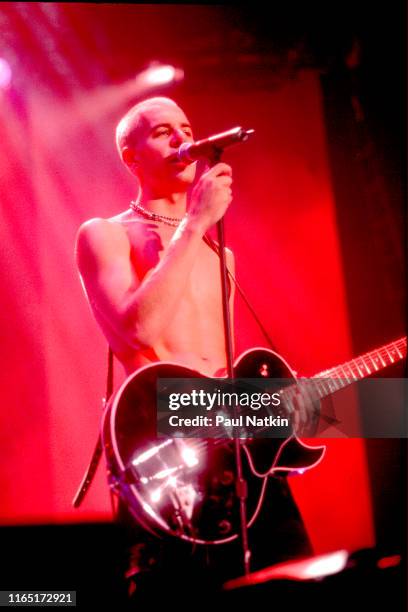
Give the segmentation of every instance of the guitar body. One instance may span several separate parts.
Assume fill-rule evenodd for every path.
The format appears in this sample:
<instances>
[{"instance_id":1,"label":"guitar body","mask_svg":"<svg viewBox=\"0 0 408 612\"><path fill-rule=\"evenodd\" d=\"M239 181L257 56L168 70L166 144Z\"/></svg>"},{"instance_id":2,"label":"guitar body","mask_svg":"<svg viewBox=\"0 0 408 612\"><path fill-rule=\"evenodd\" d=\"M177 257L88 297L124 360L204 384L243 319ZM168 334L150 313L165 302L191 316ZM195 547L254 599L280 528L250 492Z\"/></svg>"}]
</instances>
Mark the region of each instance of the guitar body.
<instances>
[{"instance_id":1,"label":"guitar body","mask_svg":"<svg viewBox=\"0 0 408 612\"><path fill-rule=\"evenodd\" d=\"M236 478L234 445L232 440L209 440L174 438L156 439L156 382L158 378L205 378L202 374L177 364L161 362L143 367L128 377L107 405L102 422L102 437L107 463L110 486L122 499L137 521L146 529L159 536L165 533L200 544L217 544L229 542L239 536L239 504L235 491ZM302 471L318 464L324 455L325 446L309 447L294 436L287 439L250 439L243 444L243 468L248 487L247 510L248 526L252 525L258 515L269 476L275 474ZM245 352L234 364L235 378L284 378L292 385L296 376L286 362L272 350L256 348Z\"/></svg>"}]
</instances>

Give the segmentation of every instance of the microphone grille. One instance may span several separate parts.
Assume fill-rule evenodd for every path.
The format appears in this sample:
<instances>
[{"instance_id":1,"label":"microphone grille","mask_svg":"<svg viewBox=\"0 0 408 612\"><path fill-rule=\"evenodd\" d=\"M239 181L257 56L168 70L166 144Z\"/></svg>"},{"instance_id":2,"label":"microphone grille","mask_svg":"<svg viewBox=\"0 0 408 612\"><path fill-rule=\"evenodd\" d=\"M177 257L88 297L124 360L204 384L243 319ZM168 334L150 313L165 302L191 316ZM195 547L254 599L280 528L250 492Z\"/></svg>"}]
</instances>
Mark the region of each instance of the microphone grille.
<instances>
[{"instance_id":1,"label":"microphone grille","mask_svg":"<svg viewBox=\"0 0 408 612\"><path fill-rule=\"evenodd\" d=\"M193 143L186 143L188 142L181 144L178 150L178 157L180 161L185 162L191 162L195 160L190 157L189 152L190 148Z\"/></svg>"}]
</instances>

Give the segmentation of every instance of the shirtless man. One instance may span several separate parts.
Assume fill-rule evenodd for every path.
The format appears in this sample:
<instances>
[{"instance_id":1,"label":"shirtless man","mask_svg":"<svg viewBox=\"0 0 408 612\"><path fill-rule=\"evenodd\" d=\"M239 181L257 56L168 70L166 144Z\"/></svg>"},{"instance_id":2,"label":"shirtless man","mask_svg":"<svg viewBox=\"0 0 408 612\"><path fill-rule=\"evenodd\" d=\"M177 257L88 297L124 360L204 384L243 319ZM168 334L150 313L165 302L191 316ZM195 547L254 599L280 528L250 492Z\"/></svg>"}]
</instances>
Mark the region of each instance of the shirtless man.
<instances>
[{"instance_id":1,"label":"shirtless man","mask_svg":"<svg viewBox=\"0 0 408 612\"><path fill-rule=\"evenodd\" d=\"M203 241L203 236L225 213L231 201L232 172L230 166L220 162L202 174L194 188L188 206L187 191L194 181L196 170L195 165L177 161L176 153L181 143L193 141L192 129L185 114L174 101L161 97L146 100L130 110L118 125L116 136L118 151L125 165L138 180L140 187L137 206L109 219L92 219L81 226L77 239L77 260L84 287L95 317L115 354L129 374L147 363L169 360L199 371L210 376L221 373L226 366L221 290L218 256ZM232 273L234 268L233 253L227 251L227 264ZM158 215L149 220L149 212ZM232 307L233 296L231 291L230 302Z\"/></svg>"},{"instance_id":2,"label":"shirtless man","mask_svg":"<svg viewBox=\"0 0 408 612\"><path fill-rule=\"evenodd\" d=\"M188 202L188 191L195 179L196 165L178 162L176 154L180 144L193 141L192 129L185 114L174 101L161 97L148 99L132 108L119 123L116 134L118 151L125 165L139 181L139 197L129 210L109 219L93 219L83 224L78 233L76 251L79 271L93 313L115 354L129 375L147 363L169 360L199 371L208 377L225 373L226 361L221 290L218 255L203 241L204 234L224 215L231 201L232 170L227 164L219 163L203 173L193 188ZM187 583L205 592L203 570L210 567L216 581L227 575L238 575L242 569L240 543L236 541L227 547L214 547L210 552L204 547L197 547L193 559L190 548L186 554L184 541L168 543L157 551L157 539L153 541L140 531L131 536L136 543L132 548L140 579L149 575L152 561L155 567L167 568L159 574L168 580L167 588L178 588L180 576L171 578L171 571L192 572ZM283 555L309 554L310 550L308 539L286 483L278 479L272 479L269 489L272 500L265 500L265 522L260 516L251 530L253 541L266 544L264 558L259 549L256 556L261 566L272 562L271 549L275 550L277 560ZM146 595L157 592L157 578L150 576L150 587L143 589ZM227 267L234 273L233 254L227 250ZM271 534L265 535L264 525L275 530ZM230 307L232 312L233 290L231 286Z\"/></svg>"}]
</instances>

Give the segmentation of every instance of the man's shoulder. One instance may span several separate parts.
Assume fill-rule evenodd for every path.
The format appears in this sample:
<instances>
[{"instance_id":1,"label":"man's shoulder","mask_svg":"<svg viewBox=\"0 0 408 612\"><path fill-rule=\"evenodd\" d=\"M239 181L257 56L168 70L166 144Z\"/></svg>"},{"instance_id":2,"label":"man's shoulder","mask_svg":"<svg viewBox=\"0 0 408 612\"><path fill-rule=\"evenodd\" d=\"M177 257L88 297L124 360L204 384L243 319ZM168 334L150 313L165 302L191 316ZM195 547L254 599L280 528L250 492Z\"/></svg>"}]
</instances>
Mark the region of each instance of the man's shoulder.
<instances>
[{"instance_id":1,"label":"man's shoulder","mask_svg":"<svg viewBox=\"0 0 408 612\"><path fill-rule=\"evenodd\" d=\"M124 227L128 216L127 212L125 212L108 218L96 217L90 219L82 223L78 230L78 234L83 233L87 234L90 233L90 234L102 232L112 232L117 231Z\"/></svg>"},{"instance_id":2,"label":"man's shoulder","mask_svg":"<svg viewBox=\"0 0 408 612\"><path fill-rule=\"evenodd\" d=\"M121 233L124 231L120 223L115 222L110 219L96 217L88 220L81 224L77 233L77 241L85 240L90 241L101 239L108 237L114 234Z\"/></svg>"},{"instance_id":3,"label":"man's shoulder","mask_svg":"<svg viewBox=\"0 0 408 612\"><path fill-rule=\"evenodd\" d=\"M79 227L76 238L76 251L91 251L96 254L99 252L106 252L107 249L120 247L128 249L129 243L126 231L122 224L113 218L108 218L95 217L86 221Z\"/></svg>"}]
</instances>

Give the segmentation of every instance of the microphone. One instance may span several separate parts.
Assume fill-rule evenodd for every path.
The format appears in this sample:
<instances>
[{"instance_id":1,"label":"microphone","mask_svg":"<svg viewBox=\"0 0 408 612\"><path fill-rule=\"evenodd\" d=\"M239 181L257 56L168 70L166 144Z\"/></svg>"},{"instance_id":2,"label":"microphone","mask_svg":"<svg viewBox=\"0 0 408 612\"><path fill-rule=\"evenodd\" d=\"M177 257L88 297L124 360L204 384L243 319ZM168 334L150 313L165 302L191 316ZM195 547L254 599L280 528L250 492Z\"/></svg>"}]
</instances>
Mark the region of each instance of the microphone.
<instances>
[{"instance_id":1,"label":"microphone","mask_svg":"<svg viewBox=\"0 0 408 612\"><path fill-rule=\"evenodd\" d=\"M236 127L229 130L192 143L183 143L179 148L177 154L179 160L186 163L191 163L201 158L206 158L211 160L222 152L224 148L247 140L249 136L254 133L254 129L245 130L241 127Z\"/></svg>"}]
</instances>

